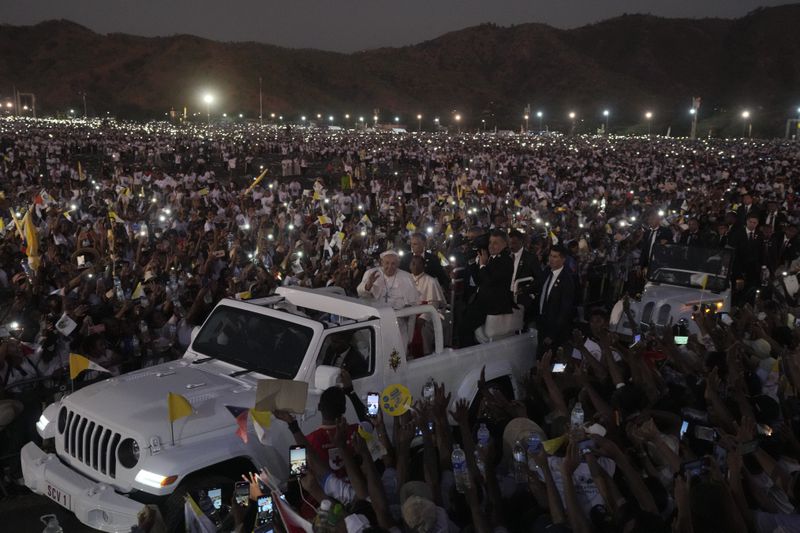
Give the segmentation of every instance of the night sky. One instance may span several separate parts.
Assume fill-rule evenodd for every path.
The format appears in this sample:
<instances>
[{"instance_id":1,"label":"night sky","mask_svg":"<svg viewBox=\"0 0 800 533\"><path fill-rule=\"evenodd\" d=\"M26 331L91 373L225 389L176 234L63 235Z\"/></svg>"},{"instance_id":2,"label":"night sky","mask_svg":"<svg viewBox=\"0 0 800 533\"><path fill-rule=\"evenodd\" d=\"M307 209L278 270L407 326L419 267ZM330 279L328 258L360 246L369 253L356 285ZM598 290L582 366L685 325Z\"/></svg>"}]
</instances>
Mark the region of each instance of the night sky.
<instances>
[{"instance_id":1,"label":"night sky","mask_svg":"<svg viewBox=\"0 0 800 533\"><path fill-rule=\"evenodd\" d=\"M451 31L485 22L507 25L532 22L540 22L563 28L574 27L628 13L646 13L669 17L739 17L758 7L786 4L788 0L395 0L209 0L0 0L0 22L11 24L32 24L50 19L69 19L99 32L119 32L148 36L162 36L185 33L222 41L255 41L296 48L315 48L346 52L385 46L399 46L417 43Z\"/></svg>"}]
</instances>

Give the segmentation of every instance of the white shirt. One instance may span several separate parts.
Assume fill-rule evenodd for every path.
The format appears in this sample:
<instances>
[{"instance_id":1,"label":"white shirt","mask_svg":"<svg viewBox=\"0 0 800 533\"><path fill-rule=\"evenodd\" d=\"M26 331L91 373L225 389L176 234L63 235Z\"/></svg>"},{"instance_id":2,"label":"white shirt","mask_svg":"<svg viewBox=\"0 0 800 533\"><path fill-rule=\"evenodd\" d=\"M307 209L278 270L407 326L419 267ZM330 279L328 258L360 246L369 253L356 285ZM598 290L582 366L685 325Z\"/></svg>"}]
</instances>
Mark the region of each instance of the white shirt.
<instances>
[{"instance_id":1,"label":"white shirt","mask_svg":"<svg viewBox=\"0 0 800 533\"><path fill-rule=\"evenodd\" d=\"M524 250L525 249L521 248L517 252L513 253L514 263L512 278L511 288L512 292L514 288L514 281L516 280L518 267L521 260L521 257Z\"/></svg>"}]
</instances>

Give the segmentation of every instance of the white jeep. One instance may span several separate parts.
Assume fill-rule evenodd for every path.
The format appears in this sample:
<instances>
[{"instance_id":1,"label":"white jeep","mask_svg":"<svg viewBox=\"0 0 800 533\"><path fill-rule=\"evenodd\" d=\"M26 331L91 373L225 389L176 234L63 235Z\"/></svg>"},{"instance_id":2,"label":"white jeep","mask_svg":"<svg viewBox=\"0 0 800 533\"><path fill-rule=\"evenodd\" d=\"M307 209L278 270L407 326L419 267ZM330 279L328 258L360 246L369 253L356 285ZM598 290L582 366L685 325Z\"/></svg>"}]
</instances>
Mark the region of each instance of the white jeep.
<instances>
[{"instance_id":1,"label":"white jeep","mask_svg":"<svg viewBox=\"0 0 800 533\"><path fill-rule=\"evenodd\" d=\"M712 313L729 313L731 308L730 271L734 250L723 248L710 248L668 244L656 244L653 248L649 263L646 285L638 301L631 301L631 313L639 331L659 330L671 323L676 324L682 320L688 327L689 333L699 333L698 329L691 316L696 310ZM623 302L618 301L611 313L611 329L626 335L633 335L633 325L623 311Z\"/></svg>"},{"instance_id":2,"label":"white jeep","mask_svg":"<svg viewBox=\"0 0 800 533\"><path fill-rule=\"evenodd\" d=\"M182 359L94 383L47 407L37 425L41 437L55 439L55 454L43 452L35 443L27 443L20 455L26 485L36 493L46 495L74 513L85 524L104 531L129 531L144 503L159 503L168 515L182 516L183 494L190 490L233 483L243 473L265 467L283 481L289 475L289 445L294 444L289 431L279 422L273 422L262 445L250 426L248 444L235 435L237 425L227 406L254 407L258 380L274 378L293 379L309 383L306 412L300 418L300 426L307 434L320 426L321 417L317 409L320 393L338 382L339 371L326 356L329 346L344 336L362 360L352 367L354 390L363 398L394 383L405 384L416 397L430 378L444 384L456 399L475 400L481 367L486 366L486 381L517 397L519 379L532 367L535 355L535 332L520 333L507 327L501 332L485 326L483 344L457 350L444 346L440 313L430 305L394 310L386 304L350 298L332 291L283 287L274 296L250 301L222 300L192 336L192 342ZM435 337L435 353L416 359L407 358L405 337L399 327L420 314L432 321ZM195 413L174 422L174 446L171 441L166 399L169 391L185 396ZM358 420L349 401L347 419Z\"/></svg>"}]
</instances>

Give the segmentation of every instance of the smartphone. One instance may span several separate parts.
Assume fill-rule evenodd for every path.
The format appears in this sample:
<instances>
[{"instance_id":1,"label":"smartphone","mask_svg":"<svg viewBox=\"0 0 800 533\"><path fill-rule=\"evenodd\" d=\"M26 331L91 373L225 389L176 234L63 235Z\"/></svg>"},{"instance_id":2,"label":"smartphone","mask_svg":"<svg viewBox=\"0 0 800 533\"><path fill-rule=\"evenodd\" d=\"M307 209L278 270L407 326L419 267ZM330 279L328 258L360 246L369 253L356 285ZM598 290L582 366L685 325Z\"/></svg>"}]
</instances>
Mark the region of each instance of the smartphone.
<instances>
[{"instance_id":1,"label":"smartphone","mask_svg":"<svg viewBox=\"0 0 800 533\"><path fill-rule=\"evenodd\" d=\"M757 424L757 430L759 434L763 436L770 437L773 435L773 430L769 425L763 424Z\"/></svg>"},{"instance_id":2,"label":"smartphone","mask_svg":"<svg viewBox=\"0 0 800 533\"><path fill-rule=\"evenodd\" d=\"M708 472L709 468L708 459L704 457L700 459L691 461L684 462L681 466L681 472L690 477L695 477L700 476Z\"/></svg>"},{"instance_id":3,"label":"smartphone","mask_svg":"<svg viewBox=\"0 0 800 533\"><path fill-rule=\"evenodd\" d=\"M687 420L683 420L681 425L680 432L680 440L683 440L688 429L689 423Z\"/></svg>"},{"instance_id":4,"label":"smartphone","mask_svg":"<svg viewBox=\"0 0 800 533\"><path fill-rule=\"evenodd\" d=\"M255 523L256 527L262 527L271 523L273 519L273 500L271 496L267 495L258 498L257 503L257 514Z\"/></svg>"},{"instance_id":5,"label":"smartphone","mask_svg":"<svg viewBox=\"0 0 800 533\"><path fill-rule=\"evenodd\" d=\"M758 439L756 439L740 444L739 450L742 455L746 455L755 452L759 445Z\"/></svg>"},{"instance_id":6,"label":"smartphone","mask_svg":"<svg viewBox=\"0 0 800 533\"><path fill-rule=\"evenodd\" d=\"M688 344L688 336L674 336L674 341L675 345L684 345Z\"/></svg>"},{"instance_id":7,"label":"smartphone","mask_svg":"<svg viewBox=\"0 0 800 533\"><path fill-rule=\"evenodd\" d=\"M635 334L633 338L633 343L629 346L631 347L636 346L641 340L641 334Z\"/></svg>"},{"instance_id":8,"label":"smartphone","mask_svg":"<svg viewBox=\"0 0 800 533\"><path fill-rule=\"evenodd\" d=\"M210 500L211 500L214 510L219 511L222 506L222 488L214 488L208 490L207 495Z\"/></svg>"},{"instance_id":9,"label":"smartphone","mask_svg":"<svg viewBox=\"0 0 800 533\"><path fill-rule=\"evenodd\" d=\"M76 257L77 263L77 267L79 268L83 268L85 265L85 257L84 255L80 255Z\"/></svg>"},{"instance_id":10,"label":"smartphone","mask_svg":"<svg viewBox=\"0 0 800 533\"><path fill-rule=\"evenodd\" d=\"M697 439L704 440L710 442L714 442L717 440L717 436L716 431L712 428L699 425L695 427L694 435Z\"/></svg>"},{"instance_id":11,"label":"smartphone","mask_svg":"<svg viewBox=\"0 0 800 533\"><path fill-rule=\"evenodd\" d=\"M367 396L367 412L369 416L377 416L379 408L379 394L376 392L370 392Z\"/></svg>"},{"instance_id":12,"label":"smartphone","mask_svg":"<svg viewBox=\"0 0 800 533\"><path fill-rule=\"evenodd\" d=\"M564 372L566 368L566 364L562 363L554 363L552 368L552 372L555 373L562 373Z\"/></svg>"},{"instance_id":13,"label":"smartphone","mask_svg":"<svg viewBox=\"0 0 800 533\"><path fill-rule=\"evenodd\" d=\"M306 449L304 446L294 445L290 447L290 475L294 477L298 477L304 474L307 470Z\"/></svg>"},{"instance_id":14,"label":"smartphone","mask_svg":"<svg viewBox=\"0 0 800 533\"><path fill-rule=\"evenodd\" d=\"M688 341L689 330L687 321L684 319L680 319L677 324L673 326L674 343L677 345L686 345Z\"/></svg>"},{"instance_id":15,"label":"smartphone","mask_svg":"<svg viewBox=\"0 0 800 533\"><path fill-rule=\"evenodd\" d=\"M246 507L248 503L249 495L249 483L246 481L236 481L234 488L234 495L236 503L241 506Z\"/></svg>"},{"instance_id":16,"label":"smartphone","mask_svg":"<svg viewBox=\"0 0 800 533\"><path fill-rule=\"evenodd\" d=\"M578 442L577 446L579 451L580 455L584 455L593 451L595 445L593 439L589 438Z\"/></svg>"}]
</instances>

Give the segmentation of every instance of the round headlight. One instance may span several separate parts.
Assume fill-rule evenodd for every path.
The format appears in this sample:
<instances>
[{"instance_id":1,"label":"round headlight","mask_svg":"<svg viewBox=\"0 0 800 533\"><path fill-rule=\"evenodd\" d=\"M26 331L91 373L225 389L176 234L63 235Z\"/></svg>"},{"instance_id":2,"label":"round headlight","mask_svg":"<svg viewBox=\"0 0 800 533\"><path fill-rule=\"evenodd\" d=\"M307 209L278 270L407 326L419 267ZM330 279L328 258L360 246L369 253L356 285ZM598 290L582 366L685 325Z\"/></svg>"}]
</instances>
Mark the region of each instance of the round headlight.
<instances>
[{"instance_id":1,"label":"round headlight","mask_svg":"<svg viewBox=\"0 0 800 533\"><path fill-rule=\"evenodd\" d=\"M62 407L59 411L57 423L57 429L59 433L63 433L66 429L67 417L67 411L66 407Z\"/></svg>"},{"instance_id":2,"label":"round headlight","mask_svg":"<svg viewBox=\"0 0 800 533\"><path fill-rule=\"evenodd\" d=\"M124 468L131 469L137 464L140 456L138 443L133 438L127 438L120 443L117 452L119 462Z\"/></svg>"}]
</instances>

